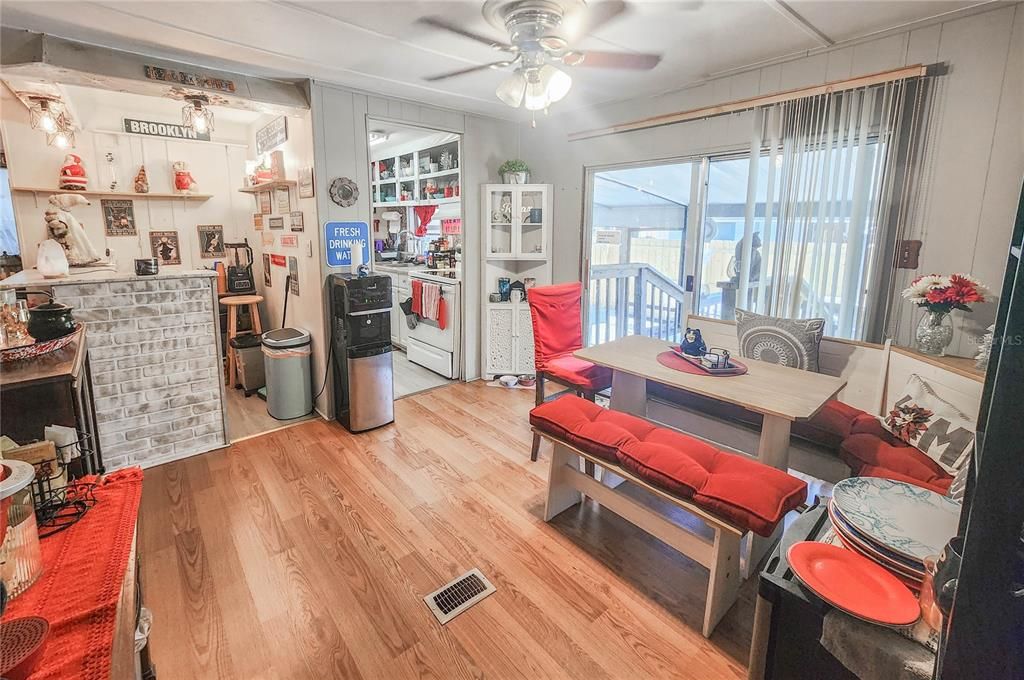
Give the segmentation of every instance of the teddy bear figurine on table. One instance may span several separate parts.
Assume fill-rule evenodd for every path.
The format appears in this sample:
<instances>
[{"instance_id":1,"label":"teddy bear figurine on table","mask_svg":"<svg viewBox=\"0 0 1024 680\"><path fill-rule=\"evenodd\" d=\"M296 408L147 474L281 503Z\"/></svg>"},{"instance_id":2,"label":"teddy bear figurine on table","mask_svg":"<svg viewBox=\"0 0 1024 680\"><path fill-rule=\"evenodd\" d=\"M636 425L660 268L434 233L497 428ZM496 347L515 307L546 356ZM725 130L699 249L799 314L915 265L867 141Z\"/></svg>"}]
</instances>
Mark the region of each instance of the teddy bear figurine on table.
<instances>
[{"instance_id":1,"label":"teddy bear figurine on table","mask_svg":"<svg viewBox=\"0 0 1024 680\"><path fill-rule=\"evenodd\" d=\"M191 194L197 182L189 172L187 163L183 161L176 161L172 163L174 175L174 187L175 193L182 194Z\"/></svg>"},{"instance_id":2,"label":"teddy bear figurine on table","mask_svg":"<svg viewBox=\"0 0 1024 680\"><path fill-rule=\"evenodd\" d=\"M687 327L680 348L683 354L694 357L702 357L707 351L707 346L702 338L700 329Z\"/></svg>"}]
</instances>

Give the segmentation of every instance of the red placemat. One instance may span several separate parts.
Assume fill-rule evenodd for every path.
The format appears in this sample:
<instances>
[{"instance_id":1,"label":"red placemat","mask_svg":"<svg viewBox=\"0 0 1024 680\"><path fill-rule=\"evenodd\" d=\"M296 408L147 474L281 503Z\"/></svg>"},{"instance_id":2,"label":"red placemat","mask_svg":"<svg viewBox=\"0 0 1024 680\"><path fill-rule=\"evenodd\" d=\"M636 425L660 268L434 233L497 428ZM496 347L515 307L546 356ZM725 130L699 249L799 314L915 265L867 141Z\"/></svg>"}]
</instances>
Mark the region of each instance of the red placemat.
<instances>
[{"instance_id":1,"label":"red placemat","mask_svg":"<svg viewBox=\"0 0 1024 680\"><path fill-rule=\"evenodd\" d=\"M4 621L24 616L41 616L50 623L50 633L44 655L30 680L59 679L105 680L110 676L116 610L130 554L142 488L142 469L130 468L107 475L94 492L97 502L76 525L40 541L44 570L37 582L10 603L3 617Z\"/></svg>"},{"instance_id":2,"label":"red placemat","mask_svg":"<svg viewBox=\"0 0 1024 680\"><path fill-rule=\"evenodd\" d=\"M747 366L731 357L729 359L730 363L737 368L734 372L723 373L711 372L681 357L671 350L660 353L657 357L659 363L669 368L680 371L696 375L719 377L730 377L747 373Z\"/></svg>"}]
</instances>

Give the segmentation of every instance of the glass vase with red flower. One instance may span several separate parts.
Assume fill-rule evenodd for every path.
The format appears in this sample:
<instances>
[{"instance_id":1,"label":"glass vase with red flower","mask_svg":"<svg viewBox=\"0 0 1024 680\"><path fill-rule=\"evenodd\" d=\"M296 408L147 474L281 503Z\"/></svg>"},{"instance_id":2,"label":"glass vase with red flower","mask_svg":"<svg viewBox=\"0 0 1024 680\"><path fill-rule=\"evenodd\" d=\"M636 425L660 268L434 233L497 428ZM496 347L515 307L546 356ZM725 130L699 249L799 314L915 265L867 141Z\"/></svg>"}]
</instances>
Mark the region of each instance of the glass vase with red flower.
<instances>
[{"instance_id":1,"label":"glass vase with red flower","mask_svg":"<svg viewBox=\"0 0 1024 680\"><path fill-rule=\"evenodd\" d=\"M942 357L953 338L953 326L950 314L955 309L971 312L970 304L986 302L986 289L980 282L965 274L954 274L947 276L931 274L915 278L909 287L902 292L903 296L924 310L925 314L918 324L915 336L916 346L923 353Z\"/></svg>"}]
</instances>

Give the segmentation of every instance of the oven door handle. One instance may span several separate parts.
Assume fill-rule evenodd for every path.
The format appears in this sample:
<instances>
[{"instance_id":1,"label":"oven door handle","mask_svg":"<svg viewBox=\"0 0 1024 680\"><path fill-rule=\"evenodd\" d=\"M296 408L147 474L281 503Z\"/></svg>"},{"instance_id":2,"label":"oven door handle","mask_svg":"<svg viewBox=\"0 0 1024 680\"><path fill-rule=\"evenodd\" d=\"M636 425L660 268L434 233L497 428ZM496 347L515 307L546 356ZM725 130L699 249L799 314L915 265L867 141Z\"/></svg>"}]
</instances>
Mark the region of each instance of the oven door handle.
<instances>
[{"instance_id":1,"label":"oven door handle","mask_svg":"<svg viewBox=\"0 0 1024 680\"><path fill-rule=\"evenodd\" d=\"M381 308L351 312L346 313L349 316L365 316L373 314L377 314L390 313L391 307Z\"/></svg>"}]
</instances>

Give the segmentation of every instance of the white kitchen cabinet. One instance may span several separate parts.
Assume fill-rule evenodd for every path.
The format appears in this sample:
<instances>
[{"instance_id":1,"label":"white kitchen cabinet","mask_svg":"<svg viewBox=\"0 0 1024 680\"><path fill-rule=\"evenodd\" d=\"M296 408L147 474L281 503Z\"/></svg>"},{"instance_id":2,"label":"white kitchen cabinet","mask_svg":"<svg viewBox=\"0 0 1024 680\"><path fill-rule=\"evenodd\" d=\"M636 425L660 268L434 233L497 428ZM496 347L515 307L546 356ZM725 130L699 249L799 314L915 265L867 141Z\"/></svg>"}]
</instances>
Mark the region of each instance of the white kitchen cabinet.
<instances>
[{"instance_id":1,"label":"white kitchen cabinet","mask_svg":"<svg viewBox=\"0 0 1024 680\"><path fill-rule=\"evenodd\" d=\"M485 244L485 258L491 260L545 260L550 256L551 240L551 184L489 184L484 186L482 206Z\"/></svg>"},{"instance_id":2,"label":"white kitchen cabinet","mask_svg":"<svg viewBox=\"0 0 1024 680\"><path fill-rule=\"evenodd\" d=\"M526 374L534 375L534 351L532 325L528 304L524 301L517 303L498 303L488 304L486 310L486 322L484 326L485 339L484 344L486 356L485 361L485 374L488 379L505 374L519 375Z\"/></svg>"}]
</instances>

